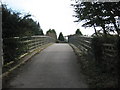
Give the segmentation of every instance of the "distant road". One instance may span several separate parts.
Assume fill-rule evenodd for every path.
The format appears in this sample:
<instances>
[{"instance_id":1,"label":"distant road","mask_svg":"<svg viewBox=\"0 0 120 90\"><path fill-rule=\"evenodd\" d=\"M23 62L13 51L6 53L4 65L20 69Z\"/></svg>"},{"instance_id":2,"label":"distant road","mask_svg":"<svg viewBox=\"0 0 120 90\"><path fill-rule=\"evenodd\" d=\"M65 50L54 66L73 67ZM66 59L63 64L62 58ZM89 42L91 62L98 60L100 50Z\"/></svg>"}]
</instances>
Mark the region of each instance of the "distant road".
<instances>
[{"instance_id":1,"label":"distant road","mask_svg":"<svg viewBox=\"0 0 120 90\"><path fill-rule=\"evenodd\" d=\"M43 50L43 51L31 58L32 59L19 69L17 76L12 79L9 84L11 88L87 88L87 86L84 82L84 77L80 72L80 67L77 63L77 58L72 49L69 45L70 44L63 44L57 43L59 44L54 44Z\"/></svg>"}]
</instances>

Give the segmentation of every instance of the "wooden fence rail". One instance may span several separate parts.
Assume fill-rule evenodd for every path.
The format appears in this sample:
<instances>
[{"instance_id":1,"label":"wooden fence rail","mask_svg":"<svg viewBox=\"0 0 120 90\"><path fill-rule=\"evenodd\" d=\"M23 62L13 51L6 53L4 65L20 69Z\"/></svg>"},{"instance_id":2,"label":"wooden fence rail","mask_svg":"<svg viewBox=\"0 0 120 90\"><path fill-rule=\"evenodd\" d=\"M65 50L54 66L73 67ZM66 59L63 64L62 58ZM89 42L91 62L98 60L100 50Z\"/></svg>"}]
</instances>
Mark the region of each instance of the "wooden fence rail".
<instances>
[{"instance_id":1,"label":"wooden fence rail","mask_svg":"<svg viewBox=\"0 0 120 90\"><path fill-rule=\"evenodd\" d=\"M69 43L71 43L77 47L77 48L83 52L86 52L92 55L92 54L96 54L93 52L92 43L92 37L87 37L74 35L70 35L72 36L69 36L69 41L68 39ZM102 57L104 60L109 58L114 59L116 56L117 58L118 52L117 47L115 43L111 42L113 43L103 43L101 47L102 47L102 51L101 54L102 52Z\"/></svg>"},{"instance_id":2,"label":"wooden fence rail","mask_svg":"<svg viewBox=\"0 0 120 90\"><path fill-rule=\"evenodd\" d=\"M4 62L6 62L2 65L6 66L14 62L15 61L17 60L15 59L19 59L27 53L31 52L36 49L41 47L42 46L47 44L56 42L54 38L47 36L32 36L30 37L26 36L24 37L20 37L6 38L3 39L3 54Z\"/></svg>"},{"instance_id":3,"label":"wooden fence rail","mask_svg":"<svg viewBox=\"0 0 120 90\"><path fill-rule=\"evenodd\" d=\"M111 58L112 59L116 57L117 57L118 53L118 52L117 48L115 44L109 44L105 43L101 46L103 46L102 52L103 50L102 55L103 53L103 59L105 59L109 58L110 59Z\"/></svg>"},{"instance_id":4,"label":"wooden fence rail","mask_svg":"<svg viewBox=\"0 0 120 90\"><path fill-rule=\"evenodd\" d=\"M93 38L89 37L77 36L70 36L69 39L69 43L70 43L74 44L77 48L83 52L86 52L87 54L88 51L91 52L92 55L92 51L90 50L92 50L91 45L91 39Z\"/></svg>"}]
</instances>

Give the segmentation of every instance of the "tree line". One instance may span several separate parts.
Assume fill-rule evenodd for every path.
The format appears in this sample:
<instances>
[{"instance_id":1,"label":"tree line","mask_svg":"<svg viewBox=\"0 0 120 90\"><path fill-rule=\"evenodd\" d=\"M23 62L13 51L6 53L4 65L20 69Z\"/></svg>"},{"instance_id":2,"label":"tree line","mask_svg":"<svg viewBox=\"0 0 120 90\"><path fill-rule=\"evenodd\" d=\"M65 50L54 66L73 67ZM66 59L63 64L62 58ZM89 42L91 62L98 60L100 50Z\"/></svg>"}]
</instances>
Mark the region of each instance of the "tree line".
<instances>
[{"instance_id":1,"label":"tree line","mask_svg":"<svg viewBox=\"0 0 120 90\"><path fill-rule=\"evenodd\" d=\"M116 33L114 32L116 32L119 37L120 33L120 1L118 2L93 2L95 1L91 2L82 2L79 0L75 1L77 0L73 0L76 2L74 4L70 4L74 7L74 11L76 14L74 15L72 15L78 19L74 22L79 22L84 21L84 24L81 26L86 27L93 27L95 31L95 35L99 35L99 31L100 33L102 30L102 34L105 35L110 34L110 32ZM100 27L103 29L98 30L97 31L96 27Z\"/></svg>"},{"instance_id":2,"label":"tree line","mask_svg":"<svg viewBox=\"0 0 120 90\"><path fill-rule=\"evenodd\" d=\"M18 37L26 36L37 35L44 35L43 32L43 31L40 26L39 22L35 21L32 19L30 14L24 15L22 17L20 12L11 11L13 10L9 9L8 9L6 5L2 5L2 27L3 31L2 34L3 38Z\"/></svg>"}]
</instances>

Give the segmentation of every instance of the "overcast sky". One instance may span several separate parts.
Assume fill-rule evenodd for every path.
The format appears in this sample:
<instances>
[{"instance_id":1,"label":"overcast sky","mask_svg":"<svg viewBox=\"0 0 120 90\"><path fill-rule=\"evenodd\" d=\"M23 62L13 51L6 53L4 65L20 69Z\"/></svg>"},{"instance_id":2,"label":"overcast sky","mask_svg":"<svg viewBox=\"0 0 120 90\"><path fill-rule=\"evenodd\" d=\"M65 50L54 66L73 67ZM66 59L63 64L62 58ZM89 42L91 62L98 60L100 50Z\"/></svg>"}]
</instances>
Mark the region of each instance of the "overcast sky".
<instances>
[{"instance_id":1,"label":"overcast sky","mask_svg":"<svg viewBox=\"0 0 120 90\"><path fill-rule=\"evenodd\" d=\"M79 28L84 35L90 35L95 32L90 28L86 28L86 29L82 27L80 23L74 23L73 21L77 20L71 15L75 14L73 10L75 9L69 5L74 1L68 0L2 0L2 3L4 3L8 5L8 8L11 8L12 10L19 11L23 13L29 13L33 15L34 19L40 23L41 29L42 27L44 34L49 29L55 29L56 33L57 31L57 35L61 32L62 32L64 36L72 34L74 34L77 28Z\"/></svg>"}]
</instances>

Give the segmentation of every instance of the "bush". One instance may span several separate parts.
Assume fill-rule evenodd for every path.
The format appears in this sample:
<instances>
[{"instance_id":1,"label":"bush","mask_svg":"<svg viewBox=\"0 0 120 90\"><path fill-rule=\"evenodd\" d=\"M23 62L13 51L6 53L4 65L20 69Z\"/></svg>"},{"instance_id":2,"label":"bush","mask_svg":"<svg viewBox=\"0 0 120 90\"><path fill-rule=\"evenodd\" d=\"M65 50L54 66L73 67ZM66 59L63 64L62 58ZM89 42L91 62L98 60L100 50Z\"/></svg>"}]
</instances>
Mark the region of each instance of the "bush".
<instances>
[{"instance_id":1,"label":"bush","mask_svg":"<svg viewBox=\"0 0 120 90\"><path fill-rule=\"evenodd\" d=\"M83 71L83 72L87 77L88 84L93 88L93 87L98 88L112 88L110 87L114 88L118 87L118 77L119 79L118 70L118 64L120 60L120 38L119 38L116 36L101 36L97 37L93 37L91 47L92 45L93 53L95 58L91 58L91 54L90 56L88 52L88 55L83 54L80 60L81 67ZM105 55L102 53L104 48L103 48L102 44L104 44L105 43L110 44L114 44L116 46L117 54L116 52L116 57L112 58L107 58L105 59L101 58Z\"/></svg>"},{"instance_id":2,"label":"bush","mask_svg":"<svg viewBox=\"0 0 120 90\"><path fill-rule=\"evenodd\" d=\"M4 55L3 56L4 60L4 64L9 63L11 61L16 61L20 55L26 52L27 52L27 48L25 44L21 43L21 39L19 38L9 38L5 39L4 37L3 42L3 49Z\"/></svg>"}]
</instances>

